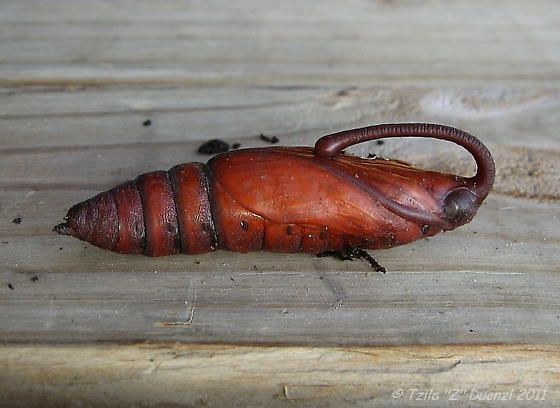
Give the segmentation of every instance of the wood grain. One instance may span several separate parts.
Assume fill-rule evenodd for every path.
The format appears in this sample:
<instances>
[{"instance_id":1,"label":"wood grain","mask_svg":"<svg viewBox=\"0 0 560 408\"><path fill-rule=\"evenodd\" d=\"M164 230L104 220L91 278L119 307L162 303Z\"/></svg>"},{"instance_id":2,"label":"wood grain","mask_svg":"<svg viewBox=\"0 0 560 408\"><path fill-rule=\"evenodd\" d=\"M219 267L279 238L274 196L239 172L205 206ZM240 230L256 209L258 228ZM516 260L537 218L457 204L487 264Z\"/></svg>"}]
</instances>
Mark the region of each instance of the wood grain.
<instances>
[{"instance_id":1,"label":"wood grain","mask_svg":"<svg viewBox=\"0 0 560 408\"><path fill-rule=\"evenodd\" d=\"M423 3L410 1L383 2L363 1L314 3L290 1L280 6L272 0L257 2L246 0L232 5L219 1L170 1L156 7L149 1L121 1L116 4L93 0L84 8L71 1L58 0L49 5L36 1L24 1L6 5L0 18L4 40L0 45L0 55L6 55L0 67L0 85L14 86L27 85L68 86L125 84L136 85L170 84L188 86L248 84L280 85L355 84L387 83L416 85L428 82L442 84L485 83L489 80L513 86L535 86L557 83L559 55L555 45L558 19L555 1L524 2L520 0L491 3L479 0L467 4L442 2Z\"/></svg>"},{"instance_id":2,"label":"wood grain","mask_svg":"<svg viewBox=\"0 0 560 408\"><path fill-rule=\"evenodd\" d=\"M57 346L10 346L0 350L0 383L5 397L0 406L20 407L39 404L44 407L69 406L97 407L114 406L216 407L229 406L260 407L286 407L393 406L397 407L448 406L469 407L474 406L553 407L560 396L559 372L560 372L559 346L528 345L522 346L434 346L345 348L289 347L258 347L146 344L138 345Z\"/></svg>"}]
</instances>

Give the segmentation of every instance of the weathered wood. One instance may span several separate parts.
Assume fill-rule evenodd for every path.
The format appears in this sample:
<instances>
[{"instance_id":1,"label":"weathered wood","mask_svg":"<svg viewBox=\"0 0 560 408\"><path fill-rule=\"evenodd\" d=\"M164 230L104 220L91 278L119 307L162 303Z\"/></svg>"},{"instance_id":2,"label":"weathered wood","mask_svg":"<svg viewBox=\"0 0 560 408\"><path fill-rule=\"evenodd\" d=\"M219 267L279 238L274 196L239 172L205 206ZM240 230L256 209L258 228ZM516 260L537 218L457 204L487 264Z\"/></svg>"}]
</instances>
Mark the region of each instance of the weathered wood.
<instances>
[{"instance_id":1,"label":"weathered wood","mask_svg":"<svg viewBox=\"0 0 560 408\"><path fill-rule=\"evenodd\" d=\"M249 83L266 85L357 84L387 83L417 85L429 82L448 85L470 83L485 84L490 80L512 86L554 84L558 81L557 21L554 16L557 6L553 1L525 2L521 0L495 3L480 0L463 4L459 2L433 2L428 6L413 2L331 1L322 3L291 1L280 5L271 0L256 3L250 0L235 3L198 1L184 2L177 0L155 7L152 2L126 0L115 3L92 1L81 7L74 2L59 0L55 2L24 1L4 5L0 19L4 41L0 42L0 86L39 85L177 84L191 86Z\"/></svg>"},{"instance_id":2,"label":"weathered wood","mask_svg":"<svg viewBox=\"0 0 560 408\"><path fill-rule=\"evenodd\" d=\"M399 407L435 406L470 407L474 406L551 407L558 405L560 397L560 350L558 346L529 345L521 346L372 347L368 348L254 347L145 344L128 346L11 346L0 349L0 393L3 397L0 405L14 407L37 405L44 407L67 406L95 407L116 406L286 407L394 406Z\"/></svg>"}]
</instances>

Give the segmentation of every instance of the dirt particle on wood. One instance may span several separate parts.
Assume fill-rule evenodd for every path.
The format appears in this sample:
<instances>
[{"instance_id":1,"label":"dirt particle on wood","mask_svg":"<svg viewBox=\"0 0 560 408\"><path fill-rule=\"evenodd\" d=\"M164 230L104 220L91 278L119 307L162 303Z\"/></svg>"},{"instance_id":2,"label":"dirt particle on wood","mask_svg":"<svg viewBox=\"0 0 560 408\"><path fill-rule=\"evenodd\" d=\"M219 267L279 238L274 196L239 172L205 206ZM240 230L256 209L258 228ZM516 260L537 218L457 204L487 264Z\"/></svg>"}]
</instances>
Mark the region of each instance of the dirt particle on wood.
<instances>
[{"instance_id":1,"label":"dirt particle on wood","mask_svg":"<svg viewBox=\"0 0 560 408\"><path fill-rule=\"evenodd\" d=\"M22 218L18 216L19 217L14 218L12 221L12 223L17 224L21 224L22 220Z\"/></svg>"},{"instance_id":2,"label":"dirt particle on wood","mask_svg":"<svg viewBox=\"0 0 560 408\"><path fill-rule=\"evenodd\" d=\"M151 126L152 122L151 119L148 119L144 120L142 124L144 127L148 127Z\"/></svg>"},{"instance_id":3,"label":"dirt particle on wood","mask_svg":"<svg viewBox=\"0 0 560 408\"><path fill-rule=\"evenodd\" d=\"M35 275L33 276L29 279L33 282L37 282L39 280L38 276Z\"/></svg>"},{"instance_id":4,"label":"dirt particle on wood","mask_svg":"<svg viewBox=\"0 0 560 408\"><path fill-rule=\"evenodd\" d=\"M275 144L279 142L279 139L275 136L268 136L264 134L260 133L259 137L261 140L271 144Z\"/></svg>"},{"instance_id":5,"label":"dirt particle on wood","mask_svg":"<svg viewBox=\"0 0 560 408\"><path fill-rule=\"evenodd\" d=\"M212 139L200 145L198 149L198 153L203 154L215 154L229 151L230 147L229 144L219 139Z\"/></svg>"},{"instance_id":6,"label":"dirt particle on wood","mask_svg":"<svg viewBox=\"0 0 560 408\"><path fill-rule=\"evenodd\" d=\"M340 90L337 92L337 96L346 96L352 92L350 91L353 91L357 89L357 87L355 86L349 86L351 87L344 88Z\"/></svg>"},{"instance_id":7,"label":"dirt particle on wood","mask_svg":"<svg viewBox=\"0 0 560 408\"><path fill-rule=\"evenodd\" d=\"M386 269L377 262L367 251L362 248L350 246L341 251L326 251L317 255L317 257L333 257L343 261L353 261L353 259L359 259L364 260L377 272L386 273Z\"/></svg>"},{"instance_id":8,"label":"dirt particle on wood","mask_svg":"<svg viewBox=\"0 0 560 408\"><path fill-rule=\"evenodd\" d=\"M8 283L8 287L10 290L14 290L14 285L12 283Z\"/></svg>"}]
</instances>

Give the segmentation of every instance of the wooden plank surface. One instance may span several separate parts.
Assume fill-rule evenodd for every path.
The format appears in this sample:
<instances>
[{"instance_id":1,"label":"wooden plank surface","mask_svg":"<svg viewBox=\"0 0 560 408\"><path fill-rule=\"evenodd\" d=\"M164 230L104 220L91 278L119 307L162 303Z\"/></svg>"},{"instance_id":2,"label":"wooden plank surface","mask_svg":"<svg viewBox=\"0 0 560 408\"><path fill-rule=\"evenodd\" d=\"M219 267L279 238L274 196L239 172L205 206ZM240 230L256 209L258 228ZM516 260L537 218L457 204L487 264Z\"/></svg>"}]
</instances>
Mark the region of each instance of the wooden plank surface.
<instances>
[{"instance_id":1,"label":"wooden plank surface","mask_svg":"<svg viewBox=\"0 0 560 408\"><path fill-rule=\"evenodd\" d=\"M69 92L34 90L0 96L6 103L4 144L0 151L2 158L3 218L0 224L3 271L0 334L8 341L87 341L161 339L188 341L337 344L387 344L486 342L556 342L560 330L556 292L560 268L558 202L560 196L558 144L559 92L524 90L506 93L485 89L457 90L358 88L342 92L330 89L278 90L247 89L242 103L238 100L243 88L215 90L78 90ZM140 173L187 161L207 160L195 151L201 141L217 136L249 146L264 146L257 133L277 134L285 144L312 144L316 137L331 130L373 122L410 119L414 111L421 120L443 121L467 128L489 144L498 166L496 188L470 225L428 240L374 254L391 272L386 276L371 275L363 262L347 263L304 255L214 253L199 257L177 256L158 259L112 254L51 232L69 206ZM375 153L409 160L423 166L461 173L473 171L470 159L448 143L390 140L382 146L369 144L355 153ZM196 311L189 327L164 323L188 320L195 303ZM527 134L524 123L540 123L538 133ZM152 127L142 127L144 118L151 117ZM24 220L19 225L11 223L19 215ZM440 100L451 101L444 112Z\"/></svg>"},{"instance_id":2,"label":"wooden plank surface","mask_svg":"<svg viewBox=\"0 0 560 408\"><path fill-rule=\"evenodd\" d=\"M116 404L130 405L142 396L146 404L220 406L232 388L250 404L306 406L401 404L390 397L400 375L404 389L435 387L440 392L468 376L465 387L497 392L508 387L550 387L544 406L558 402L558 348L560 330L560 80L560 6L554 0L488 2L336 1L132 1L24 1L0 3L0 341L8 345L1 349L0 395L21 396L6 377L29 381L27 404L42 398L54 405L90 405L93 391L107 392ZM472 223L434 238L374 254L390 273L372 274L365 264L303 255L218 253L153 259L112 254L50 231L71 205L144 172L208 158L195 153L199 143L217 137L249 147L265 146L258 134L277 135L282 145L312 145L320 135L348 128L398 120L446 123L473 132L491 149L497 163L496 186ZM370 153L411 161L418 166L468 175L475 167L468 156L447 142L391 140L382 145L365 144L351 151L364 156ZM128 393L116 399L111 383L93 380L114 357L131 365L115 368L115 379L150 371L149 376L129 384ZM372 375L354 357L375 353L375 360L362 363L388 367ZM198 358L179 368L159 371L178 357L190 353ZM161 387L151 400L143 394L155 375ZM51 384L40 385L45 367L60 374ZM198 380L192 394L184 390L183 375ZM233 366L246 371L245 383L235 383ZM97 363L89 369L79 366L81 352ZM332 346L367 347L358 354ZM212 370L197 378L196 363ZM66 373L79 374L78 380L68 380ZM245 344L217 346L208 343ZM158 345L138 346L147 341Z\"/></svg>"},{"instance_id":3,"label":"wooden plank surface","mask_svg":"<svg viewBox=\"0 0 560 408\"><path fill-rule=\"evenodd\" d=\"M533 2L515 1L432 2L428 3L411 1L287 2L242 0L231 4L221 1L168 1L155 7L151 1L124 0L119 2L89 1L85 5L69 0L58 0L53 2L27 1L5 2L0 18L3 41L0 45L0 54L3 58L0 74L0 85L42 85L171 84L192 86L245 84L278 85L355 84L392 83L399 85L433 83L449 85L471 83L486 84L488 80L515 86L551 85L558 80L557 26L559 21L557 3L553 0Z\"/></svg>"},{"instance_id":4,"label":"wooden plank surface","mask_svg":"<svg viewBox=\"0 0 560 408\"><path fill-rule=\"evenodd\" d=\"M5 384L6 394L0 406L21 407L32 405L97 407L114 406L216 407L231 406L256 407L339 407L344 406L445 407L501 406L516 407L554 407L560 396L560 362L558 346L529 345L518 346L439 346L344 348L203 346L158 345L135 346L98 345L90 348L73 346L55 347L10 346L0 350L0 360L3 364L0 381Z\"/></svg>"}]
</instances>

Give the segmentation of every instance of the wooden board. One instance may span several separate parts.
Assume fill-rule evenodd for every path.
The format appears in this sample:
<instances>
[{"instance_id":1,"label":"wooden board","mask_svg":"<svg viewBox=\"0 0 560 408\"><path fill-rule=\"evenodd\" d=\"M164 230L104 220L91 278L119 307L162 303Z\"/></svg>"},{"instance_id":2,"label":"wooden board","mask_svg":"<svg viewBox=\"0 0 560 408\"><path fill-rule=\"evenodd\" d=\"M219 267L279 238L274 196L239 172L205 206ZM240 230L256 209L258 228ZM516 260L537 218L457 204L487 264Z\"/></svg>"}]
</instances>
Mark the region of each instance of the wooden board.
<instances>
[{"instance_id":1,"label":"wooden board","mask_svg":"<svg viewBox=\"0 0 560 408\"><path fill-rule=\"evenodd\" d=\"M0 46L0 55L6 55L0 74L0 85L47 85L51 86L124 84L141 85L168 84L194 86L249 84L290 87L323 84L424 84L428 82L447 85L487 84L489 80L513 86L540 86L558 81L557 4L552 0L527 3L520 0L495 3L481 0L467 3L438 1L427 4L413 1L289 2L242 0L233 5L222 1L168 1L155 7L151 1L88 2L87 6L68 0L45 3L37 0L5 3L0 19L4 40Z\"/></svg>"},{"instance_id":2,"label":"wooden board","mask_svg":"<svg viewBox=\"0 0 560 408\"><path fill-rule=\"evenodd\" d=\"M0 337L0 365L12 367L4 376L18 375L40 384L33 369L68 351L67 372L79 372L78 356L83 352L105 364L114 355L134 354L135 362L146 358L141 343L179 342L186 353L213 349L211 343L227 344L227 353L250 365L253 359L282 371L278 361L293 361L293 349L312 357L307 363L313 369L317 355L332 356L333 346L366 347L396 364L416 352L427 365L437 364L439 349L479 356L491 352L514 367L513 375L527 375L525 360L545 368L548 356L556 355L558 342L560 331L560 175L560 8L555 1L453 2L373 1L325 2L221 1L159 2L123 0L118 2L53 0L6 2L0 7ZM200 143L216 137L248 147L265 146L258 134L277 135L282 145L312 145L319 135L378 122L424 121L445 123L471 131L489 146L497 163L496 186L472 223L457 230L399 248L374 253L389 272L386 276L369 272L366 264L303 255L215 253L193 257L182 256L154 259L113 254L50 231L73 204L143 172L169 168L177 163L209 159L195 152ZM469 157L450 143L391 139L382 145L364 144L351 151L360 155L375 154L411 161L418 166L469 175L474 167ZM295 388L312 399L287 398L278 376L272 392L246 401L307 406L330 404L319 394L332 395L334 404L362 389L352 403L370 405L372 394L384 404L399 404L387 396L393 384L369 391L371 382L350 388L330 366L323 369L338 388ZM413 375L407 372L405 386L438 384L436 372L424 371L420 380ZM221 401L199 396L199 387L182 404L219 406ZM479 371L464 363L462 374L482 382ZM236 385L223 373L208 373L227 388ZM516 385L553 385L551 375ZM58 390L70 389L64 377L57 377ZM77 386L75 395L87 402L85 387ZM258 360L269 353L279 353L276 361ZM165 391L180 385L167 377ZM356 362L333 360L353 370ZM170 402L161 396L146 404ZM557 390L543 404L558 400ZM236 361L220 362L225 371ZM0 393L18 393L0 385ZM559 372L554 359L549 372ZM419 345L433 347L425 355ZM460 378L456 368L448 378ZM123 397L123 406L136 401ZM509 343L495 348L487 343Z\"/></svg>"},{"instance_id":3,"label":"wooden board","mask_svg":"<svg viewBox=\"0 0 560 408\"><path fill-rule=\"evenodd\" d=\"M529 345L517 346L439 346L343 348L291 347L255 347L145 344L138 346L99 345L88 348L77 346L11 346L0 349L0 360L4 366L0 373L0 383L4 384L5 397L0 405L14 407L37 405L44 407L71 406L94 407L117 406L214 407L233 406L256 407L337 407L344 406L445 407L500 406L523 407L553 407L560 397L559 377L560 363L558 346Z\"/></svg>"}]
</instances>

